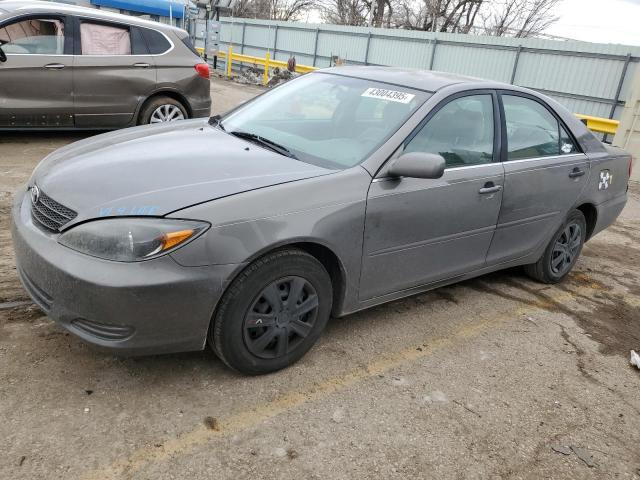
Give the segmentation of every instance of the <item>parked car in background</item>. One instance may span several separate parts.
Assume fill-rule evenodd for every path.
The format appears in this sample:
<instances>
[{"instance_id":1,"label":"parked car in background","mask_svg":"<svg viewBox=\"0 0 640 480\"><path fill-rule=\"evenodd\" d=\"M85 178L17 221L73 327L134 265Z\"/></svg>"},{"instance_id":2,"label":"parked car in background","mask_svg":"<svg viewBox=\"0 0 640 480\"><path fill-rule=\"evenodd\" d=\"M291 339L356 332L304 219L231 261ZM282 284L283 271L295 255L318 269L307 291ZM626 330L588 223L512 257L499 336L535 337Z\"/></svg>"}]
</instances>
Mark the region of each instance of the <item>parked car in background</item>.
<instances>
[{"instance_id":1,"label":"parked car in background","mask_svg":"<svg viewBox=\"0 0 640 480\"><path fill-rule=\"evenodd\" d=\"M431 72L375 67L340 67L307 74L263 94L222 117L108 133L64 147L42 161L12 206L13 235L18 271L26 290L51 318L87 341L118 350L152 353L202 349L207 342L227 365L251 375L278 370L301 358L318 339L331 314L341 316L382 303L508 267L523 265L531 277L545 283L559 282L573 269L584 243L614 221L626 203L631 157L621 150L603 145L577 118L553 100L529 90L505 84Z\"/></svg>"},{"instance_id":2,"label":"parked car in background","mask_svg":"<svg viewBox=\"0 0 640 480\"><path fill-rule=\"evenodd\" d=\"M186 31L159 23L94 9L49 2L0 0L0 129L112 129L145 124L208 116L211 108L209 66L203 62L192 45Z\"/></svg>"}]
</instances>

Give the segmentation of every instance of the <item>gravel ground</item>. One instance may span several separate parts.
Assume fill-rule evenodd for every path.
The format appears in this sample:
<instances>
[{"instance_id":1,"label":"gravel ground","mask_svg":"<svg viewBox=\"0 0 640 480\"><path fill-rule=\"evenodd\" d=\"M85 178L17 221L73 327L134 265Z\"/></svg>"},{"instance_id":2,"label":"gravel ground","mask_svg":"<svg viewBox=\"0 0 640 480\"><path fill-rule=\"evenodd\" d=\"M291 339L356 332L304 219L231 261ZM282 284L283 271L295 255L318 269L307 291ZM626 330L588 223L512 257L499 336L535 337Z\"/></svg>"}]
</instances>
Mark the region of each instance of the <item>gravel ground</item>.
<instances>
[{"instance_id":1,"label":"gravel ground","mask_svg":"<svg viewBox=\"0 0 640 480\"><path fill-rule=\"evenodd\" d=\"M640 478L640 373L628 364L629 349L640 349L640 186L632 184L630 201L618 222L588 243L573 273L562 285L548 286L531 282L517 269L493 274L331 321L321 341L301 362L283 372L261 377L243 377L228 370L209 352L138 358L116 357L90 347L60 329L29 302L16 277L7 217L12 194L23 185L39 160L54 149L89 134L0 134L0 479L63 479L340 478L572 478ZM212 83L214 110L221 112L263 90L215 79Z\"/></svg>"}]
</instances>

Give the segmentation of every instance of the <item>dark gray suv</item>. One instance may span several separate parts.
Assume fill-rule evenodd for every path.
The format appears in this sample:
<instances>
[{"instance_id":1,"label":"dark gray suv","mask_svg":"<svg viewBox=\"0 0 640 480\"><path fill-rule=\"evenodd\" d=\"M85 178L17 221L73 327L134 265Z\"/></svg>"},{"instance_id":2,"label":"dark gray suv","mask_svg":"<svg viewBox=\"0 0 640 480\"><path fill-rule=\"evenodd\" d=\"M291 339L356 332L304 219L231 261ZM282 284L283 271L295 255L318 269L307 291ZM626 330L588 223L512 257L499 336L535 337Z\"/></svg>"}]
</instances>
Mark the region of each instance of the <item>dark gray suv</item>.
<instances>
[{"instance_id":1,"label":"dark gray suv","mask_svg":"<svg viewBox=\"0 0 640 480\"><path fill-rule=\"evenodd\" d=\"M192 46L186 31L159 23L98 10L50 2L0 0L0 129L30 129L87 128L112 129L144 124L208 116L211 108L209 69Z\"/></svg>"}]
</instances>

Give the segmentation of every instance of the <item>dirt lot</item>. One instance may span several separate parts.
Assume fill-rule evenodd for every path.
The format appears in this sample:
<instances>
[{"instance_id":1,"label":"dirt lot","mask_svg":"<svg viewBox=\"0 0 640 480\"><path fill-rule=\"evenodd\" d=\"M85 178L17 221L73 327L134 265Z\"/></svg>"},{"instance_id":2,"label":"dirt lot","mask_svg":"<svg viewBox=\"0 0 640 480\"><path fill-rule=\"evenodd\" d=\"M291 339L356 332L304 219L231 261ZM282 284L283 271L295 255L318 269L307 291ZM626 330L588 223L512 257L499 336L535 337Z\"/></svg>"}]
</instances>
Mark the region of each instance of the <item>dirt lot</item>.
<instances>
[{"instance_id":1,"label":"dirt lot","mask_svg":"<svg viewBox=\"0 0 640 480\"><path fill-rule=\"evenodd\" d=\"M12 194L23 185L37 162L50 151L87 134L0 134L0 479L73 479L332 478L640 478L640 372L628 366L629 349L640 349L640 187L633 185L628 205L618 223L589 242L574 272L563 285L547 286L534 283L515 270L498 273L331 321L321 341L299 364L279 373L251 379L231 372L209 352L138 358L121 358L93 349L64 332L29 302L16 277L9 233L8 211ZM223 111L261 90L216 80L213 84L215 110Z\"/></svg>"}]
</instances>

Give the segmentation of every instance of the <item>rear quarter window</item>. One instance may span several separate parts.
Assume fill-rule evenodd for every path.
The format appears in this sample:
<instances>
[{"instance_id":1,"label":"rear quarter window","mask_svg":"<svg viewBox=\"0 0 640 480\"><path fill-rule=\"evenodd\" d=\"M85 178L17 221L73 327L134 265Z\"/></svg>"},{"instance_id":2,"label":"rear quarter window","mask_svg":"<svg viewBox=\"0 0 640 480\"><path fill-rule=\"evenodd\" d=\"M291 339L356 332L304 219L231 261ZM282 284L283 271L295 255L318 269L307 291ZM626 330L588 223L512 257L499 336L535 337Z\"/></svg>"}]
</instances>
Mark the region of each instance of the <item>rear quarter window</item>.
<instances>
[{"instance_id":1,"label":"rear quarter window","mask_svg":"<svg viewBox=\"0 0 640 480\"><path fill-rule=\"evenodd\" d=\"M193 53L198 56L200 56L200 55L196 49L191 41L191 40L187 33L186 35L179 35L179 37L183 44Z\"/></svg>"},{"instance_id":2,"label":"rear quarter window","mask_svg":"<svg viewBox=\"0 0 640 480\"><path fill-rule=\"evenodd\" d=\"M149 29L143 28L142 33L145 40L150 54L155 55L162 54L166 52L171 48L171 44L163 34L157 31Z\"/></svg>"}]
</instances>

